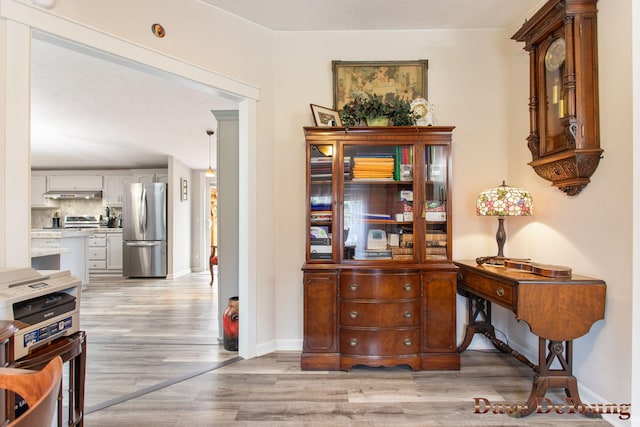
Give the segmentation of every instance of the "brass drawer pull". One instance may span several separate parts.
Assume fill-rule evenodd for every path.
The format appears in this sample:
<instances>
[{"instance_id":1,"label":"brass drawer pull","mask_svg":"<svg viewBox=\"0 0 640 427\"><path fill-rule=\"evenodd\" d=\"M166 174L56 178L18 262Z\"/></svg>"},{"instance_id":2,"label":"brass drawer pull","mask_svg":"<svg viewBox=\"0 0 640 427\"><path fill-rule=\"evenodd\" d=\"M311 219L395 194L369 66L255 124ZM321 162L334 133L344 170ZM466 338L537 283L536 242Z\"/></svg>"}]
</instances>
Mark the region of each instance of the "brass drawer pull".
<instances>
[{"instance_id":1,"label":"brass drawer pull","mask_svg":"<svg viewBox=\"0 0 640 427\"><path fill-rule=\"evenodd\" d=\"M407 347L412 345L412 340L408 338L405 338L403 342L406 347L407 345Z\"/></svg>"},{"instance_id":2,"label":"brass drawer pull","mask_svg":"<svg viewBox=\"0 0 640 427\"><path fill-rule=\"evenodd\" d=\"M351 338L353 339L349 339L348 344L349 342L349 346L354 347L358 346L358 344L359 344L357 339Z\"/></svg>"},{"instance_id":3,"label":"brass drawer pull","mask_svg":"<svg viewBox=\"0 0 640 427\"><path fill-rule=\"evenodd\" d=\"M358 286L358 285L354 283L349 286L349 288L350 290L355 292L356 290L357 292Z\"/></svg>"},{"instance_id":4,"label":"brass drawer pull","mask_svg":"<svg viewBox=\"0 0 640 427\"><path fill-rule=\"evenodd\" d=\"M496 294L500 297L504 296L504 288L502 287L498 287L496 290Z\"/></svg>"},{"instance_id":5,"label":"brass drawer pull","mask_svg":"<svg viewBox=\"0 0 640 427\"><path fill-rule=\"evenodd\" d=\"M410 284L405 284L403 288L404 288L405 292L406 290L407 292L412 290L412 285Z\"/></svg>"},{"instance_id":6,"label":"brass drawer pull","mask_svg":"<svg viewBox=\"0 0 640 427\"><path fill-rule=\"evenodd\" d=\"M350 311L349 313L349 317L352 319L356 319L359 315L360 314L356 311Z\"/></svg>"},{"instance_id":7,"label":"brass drawer pull","mask_svg":"<svg viewBox=\"0 0 640 427\"><path fill-rule=\"evenodd\" d=\"M405 313L403 314L405 318L410 319L412 317L412 313L409 311L405 311L407 312L403 312Z\"/></svg>"}]
</instances>

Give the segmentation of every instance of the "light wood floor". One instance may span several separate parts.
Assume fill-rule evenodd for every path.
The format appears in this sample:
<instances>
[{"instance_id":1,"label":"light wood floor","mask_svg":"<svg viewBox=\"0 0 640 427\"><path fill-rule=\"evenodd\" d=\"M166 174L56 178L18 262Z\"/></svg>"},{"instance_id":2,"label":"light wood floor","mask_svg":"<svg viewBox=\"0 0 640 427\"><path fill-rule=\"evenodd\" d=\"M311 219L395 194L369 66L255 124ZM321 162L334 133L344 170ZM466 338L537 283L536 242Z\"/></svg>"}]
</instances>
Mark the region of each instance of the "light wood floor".
<instances>
[{"instance_id":1,"label":"light wood floor","mask_svg":"<svg viewBox=\"0 0 640 427\"><path fill-rule=\"evenodd\" d=\"M94 280L82 294L81 326L87 333L87 371L85 421L86 427L267 425L274 426L444 426L564 425L581 426L609 426L603 419L590 419L574 414L535 414L524 419L515 419L503 414L474 414L474 397L484 398L494 403L525 403L530 390L532 370L510 357L492 352L466 351L462 356L461 371L413 372L404 367L382 369L358 367L349 372L312 372L299 370L299 352L279 352L248 360L239 360L236 352L228 352L218 343L216 293L209 285L208 274L194 274L175 280L140 280L108 279ZM562 394L549 394L553 402L562 402Z\"/></svg>"}]
</instances>

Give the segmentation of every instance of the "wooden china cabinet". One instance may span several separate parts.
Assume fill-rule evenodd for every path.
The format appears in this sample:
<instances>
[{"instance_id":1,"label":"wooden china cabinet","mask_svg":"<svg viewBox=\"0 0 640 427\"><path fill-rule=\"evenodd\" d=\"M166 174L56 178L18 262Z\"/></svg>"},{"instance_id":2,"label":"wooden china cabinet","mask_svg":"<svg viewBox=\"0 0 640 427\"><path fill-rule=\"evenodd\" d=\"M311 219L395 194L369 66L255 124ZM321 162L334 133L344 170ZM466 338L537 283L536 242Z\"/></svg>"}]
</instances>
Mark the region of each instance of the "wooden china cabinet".
<instances>
[{"instance_id":1,"label":"wooden china cabinet","mask_svg":"<svg viewBox=\"0 0 640 427\"><path fill-rule=\"evenodd\" d=\"M301 367L310 370L349 370L353 365L386 366L408 365L412 370L433 369L459 369L460 363L456 347L456 267L451 260L451 144L453 127L406 127L306 127L306 261L303 267L304 303L304 338Z\"/></svg>"}]
</instances>

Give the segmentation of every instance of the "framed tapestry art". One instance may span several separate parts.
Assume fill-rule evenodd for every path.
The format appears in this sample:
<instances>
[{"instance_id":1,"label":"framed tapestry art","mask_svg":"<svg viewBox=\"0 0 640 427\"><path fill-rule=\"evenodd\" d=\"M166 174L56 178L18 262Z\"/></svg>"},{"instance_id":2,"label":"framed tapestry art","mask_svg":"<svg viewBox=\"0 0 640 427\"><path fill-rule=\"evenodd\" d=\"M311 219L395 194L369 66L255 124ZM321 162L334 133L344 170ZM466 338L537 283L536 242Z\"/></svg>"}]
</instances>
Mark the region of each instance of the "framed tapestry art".
<instances>
[{"instance_id":1,"label":"framed tapestry art","mask_svg":"<svg viewBox=\"0 0 640 427\"><path fill-rule=\"evenodd\" d=\"M418 97L427 98L427 80L428 60L417 60L415 61L372 61L368 62L356 61L332 61L334 92L334 109L341 110L344 105L357 98L368 98L374 94L382 97L383 102L390 102L397 98L409 102Z\"/></svg>"}]
</instances>

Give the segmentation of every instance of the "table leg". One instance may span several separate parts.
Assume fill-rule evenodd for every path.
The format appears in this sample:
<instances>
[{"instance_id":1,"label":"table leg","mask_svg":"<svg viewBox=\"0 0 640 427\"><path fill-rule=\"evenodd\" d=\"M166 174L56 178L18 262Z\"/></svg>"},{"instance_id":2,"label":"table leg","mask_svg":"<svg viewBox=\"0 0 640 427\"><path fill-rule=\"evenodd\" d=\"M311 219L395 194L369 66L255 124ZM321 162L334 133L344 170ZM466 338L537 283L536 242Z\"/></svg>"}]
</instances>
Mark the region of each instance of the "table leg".
<instances>
[{"instance_id":1,"label":"table leg","mask_svg":"<svg viewBox=\"0 0 640 427\"><path fill-rule=\"evenodd\" d=\"M585 405L581 402L577 385L577 380L572 374L572 341L548 341L548 346L546 339L539 337L539 372L534 375L531 392L527 402L527 410L517 414L517 417L524 417L536 412L545 413L549 410L550 403L544 399L548 389L560 388L564 390L567 397L564 402L560 402L566 409L566 413L580 413L591 418L602 418L589 405ZM552 368L552 364L557 361L560 368ZM551 402L552 405L559 402Z\"/></svg>"},{"instance_id":2,"label":"table leg","mask_svg":"<svg viewBox=\"0 0 640 427\"><path fill-rule=\"evenodd\" d=\"M491 321L491 302L472 294L467 294L468 311L468 323L465 330L465 334L462 343L458 346L457 351L462 352L467 349L476 333L481 333L488 338L495 348L503 353L511 355L521 362L527 365L537 372L539 368L523 355L513 349L503 341L496 337L494 328Z\"/></svg>"}]
</instances>

